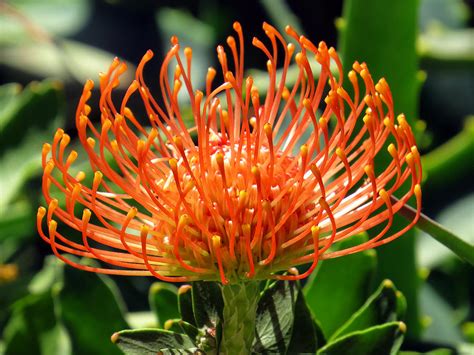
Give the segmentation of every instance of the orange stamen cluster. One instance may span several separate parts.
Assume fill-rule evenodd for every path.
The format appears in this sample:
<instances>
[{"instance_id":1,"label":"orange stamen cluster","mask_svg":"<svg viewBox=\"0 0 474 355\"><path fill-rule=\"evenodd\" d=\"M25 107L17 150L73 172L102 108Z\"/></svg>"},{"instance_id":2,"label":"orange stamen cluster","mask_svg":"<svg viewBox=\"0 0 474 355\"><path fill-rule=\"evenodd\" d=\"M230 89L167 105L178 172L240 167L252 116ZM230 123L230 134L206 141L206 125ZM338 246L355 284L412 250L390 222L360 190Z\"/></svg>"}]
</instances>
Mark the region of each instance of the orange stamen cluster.
<instances>
[{"instance_id":1,"label":"orange stamen cluster","mask_svg":"<svg viewBox=\"0 0 474 355\"><path fill-rule=\"evenodd\" d=\"M288 26L285 31L295 42L290 44L271 25L263 24L268 46L254 37L252 44L262 51L267 60L268 85L264 94L255 86L252 77L244 77L244 46L241 25L234 23L237 38L228 37L229 53L221 45L216 50L224 82L215 86L216 69L210 68L207 74L205 92L194 90L191 78L192 50L185 47L183 57L177 38L173 37L159 75L161 90L160 104L152 95L143 78L144 65L154 56L149 50L138 66L135 78L117 107L112 95L127 67L116 58L108 71L100 76L100 127L96 127L89 118L92 110L88 103L94 82L86 82L77 110L76 121L79 137L95 173L89 177L81 171L73 173L71 166L77 156L76 151L65 152L71 138L59 129L51 145L45 144L43 150L43 190L47 205L38 209L38 231L59 258L80 269L110 274L131 275L151 275L166 281L219 280L223 283L269 278L296 279L306 277L320 260L358 252L387 243L403 234L417 222L421 207L421 164L412 131L403 115L395 117L390 89L384 78L375 84L365 64L356 62L348 75L349 85L345 85L341 62L335 50L322 42L317 46ZM392 232L393 217L414 194L419 214L405 228ZM335 251L329 248L335 243L376 227L380 232L365 243L346 249ZM61 253L100 260L106 267L93 267L74 262ZM142 126L139 110L131 109L131 97L142 103L150 127ZM291 88L285 86L289 67L293 62L298 68L296 81ZM282 271L301 264L311 264L306 273L282 275ZM58 219L72 230L62 235L57 227ZM193 125L187 124L184 107L191 107ZM388 155L390 162L382 167L377 155ZM319 69L319 80L314 81L315 67ZM396 194L399 202L392 202L391 196Z\"/></svg>"}]
</instances>

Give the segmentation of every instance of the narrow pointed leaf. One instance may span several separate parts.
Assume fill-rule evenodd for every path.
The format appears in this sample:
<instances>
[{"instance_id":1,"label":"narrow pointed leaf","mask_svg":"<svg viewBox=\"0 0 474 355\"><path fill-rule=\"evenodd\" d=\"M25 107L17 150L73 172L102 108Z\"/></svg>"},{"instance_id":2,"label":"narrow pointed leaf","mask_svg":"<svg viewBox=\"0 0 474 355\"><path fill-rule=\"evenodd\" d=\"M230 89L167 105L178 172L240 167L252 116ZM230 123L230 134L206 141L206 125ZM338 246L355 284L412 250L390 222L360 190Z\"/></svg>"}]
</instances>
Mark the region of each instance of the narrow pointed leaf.
<instances>
[{"instance_id":1,"label":"narrow pointed leaf","mask_svg":"<svg viewBox=\"0 0 474 355\"><path fill-rule=\"evenodd\" d=\"M336 339L355 331L359 331L374 326L390 322L402 320L405 310L405 301L403 295L398 291L390 280L385 280L375 292L371 295L363 306L356 312L352 316L342 327L335 332L331 338L331 340Z\"/></svg>"},{"instance_id":2,"label":"narrow pointed leaf","mask_svg":"<svg viewBox=\"0 0 474 355\"><path fill-rule=\"evenodd\" d=\"M71 337L76 354L92 354L96 353L119 354L118 349L109 341L111 334L122 329L129 327L124 316L124 304L113 281L108 276L84 272L61 264L63 271L63 285L58 291L57 298L61 317Z\"/></svg>"},{"instance_id":3,"label":"narrow pointed leaf","mask_svg":"<svg viewBox=\"0 0 474 355\"><path fill-rule=\"evenodd\" d=\"M406 327L402 322L392 322L369 328L365 330L351 333L328 344L318 351L316 355L334 355L347 354L350 348L350 355L393 355L397 354L403 340Z\"/></svg>"},{"instance_id":4,"label":"narrow pointed leaf","mask_svg":"<svg viewBox=\"0 0 474 355\"><path fill-rule=\"evenodd\" d=\"M178 307L181 318L185 321L195 326L196 323L193 311L192 296L192 287L189 285L182 285L178 290Z\"/></svg>"},{"instance_id":5,"label":"narrow pointed leaf","mask_svg":"<svg viewBox=\"0 0 474 355\"><path fill-rule=\"evenodd\" d=\"M187 335L175 333L170 331L157 329L140 329L138 330L126 330L115 333L112 336L112 342L120 348L125 355L155 355L160 351L170 351L177 350L177 353L187 353L191 354L198 349Z\"/></svg>"},{"instance_id":6,"label":"narrow pointed leaf","mask_svg":"<svg viewBox=\"0 0 474 355\"><path fill-rule=\"evenodd\" d=\"M325 336L329 338L356 310L360 308L370 294L371 285L375 272L377 258L374 249L339 258L328 260L324 260L319 268L305 286L304 291L306 302L313 315L320 323ZM367 235L361 235L339 243L341 248L345 248L362 243L367 240Z\"/></svg>"},{"instance_id":7,"label":"narrow pointed leaf","mask_svg":"<svg viewBox=\"0 0 474 355\"><path fill-rule=\"evenodd\" d=\"M151 285L149 293L149 302L152 310L157 318L157 322L160 327L163 327L164 323L169 319L179 318L178 299L177 295L178 289L173 285L168 283L160 282L156 282Z\"/></svg>"}]
</instances>

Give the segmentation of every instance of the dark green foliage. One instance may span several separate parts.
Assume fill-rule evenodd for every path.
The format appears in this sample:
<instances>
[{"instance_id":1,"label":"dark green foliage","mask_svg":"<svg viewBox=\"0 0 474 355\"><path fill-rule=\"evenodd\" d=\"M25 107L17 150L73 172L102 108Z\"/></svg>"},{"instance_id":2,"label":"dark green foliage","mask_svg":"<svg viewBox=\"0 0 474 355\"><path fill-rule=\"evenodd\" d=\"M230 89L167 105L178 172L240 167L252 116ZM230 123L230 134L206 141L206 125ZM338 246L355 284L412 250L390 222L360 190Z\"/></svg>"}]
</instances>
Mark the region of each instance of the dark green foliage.
<instances>
[{"instance_id":1,"label":"dark green foliage","mask_svg":"<svg viewBox=\"0 0 474 355\"><path fill-rule=\"evenodd\" d=\"M162 327L168 319L174 319L179 317L179 311L178 307L177 298L178 289L173 285L168 283L160 282L156 282L150 287L149 296L149 302L152 310L156 316L158 325Z\"/></svg>"}]
</instances>

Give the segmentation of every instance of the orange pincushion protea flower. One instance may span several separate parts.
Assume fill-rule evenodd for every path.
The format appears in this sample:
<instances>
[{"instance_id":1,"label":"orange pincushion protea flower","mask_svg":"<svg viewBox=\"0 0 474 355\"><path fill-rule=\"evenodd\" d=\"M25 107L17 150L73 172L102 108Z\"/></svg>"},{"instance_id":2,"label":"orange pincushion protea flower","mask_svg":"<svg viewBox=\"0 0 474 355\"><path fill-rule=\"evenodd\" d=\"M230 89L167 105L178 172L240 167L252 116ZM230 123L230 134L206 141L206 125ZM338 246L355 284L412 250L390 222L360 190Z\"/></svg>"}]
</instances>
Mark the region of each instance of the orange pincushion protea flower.
<instances>
[{"instance_id":1,"label":"orange pincushion protea flower","mask_svg":"<svg viewBox=\"0 0 474 355\"><path fill-rule=\"evenodd\" d=\"M144 65L154 56L150 50L146 53L136 71L136 77L127 90L119 106L115 106L112 94L127 67L116 58L108 71L100 76L100 101L101 127L97 129L89 119L92 81L86 83L76 113L78 135L95 171L91 188L83 184L84 172L71 173L71 165L78 155L75 151L65 154L70 138L62 130L58 130L51 145L46 143L43 149L43 188L48 208L39 207L37 224L40 234L60 259L80 269L110 274L131 275L151 275L166 281L219 280L223 283L269 278L296 279L308 276L320 260L358 252L384 244L400 236L415 224L421 210L421 165L413 134L403 115L395 116L390 88L384 79L375 84L365 64L355 63L348 75L350 89L344 89L342 65L336 51L322 42L317 46L287 26L286 32L297 44L286 42L280 33L267 23L263 25L269 46L254 37L253 44L267 56L268 85L264 99L250 77L244 78L244 46L241 25L234 23L237 39L228 37L231 61L221 45L216 49L224 80L221 85L213 85L217 70L209 68L206 81L206 92L195 91L191 82L192 50L186 47L182 59L177 38L172 38L172 46L164 59L160 73L161 105L154 99L143 78ZM404 228L388 236L394 216L414 194L418 213L415 219ZM381 231L367 242L344 250L333 251L329 248L335 243L375 227ZM132 95L139 96L149 119L150 129L146 129L128 106ZM98 260L112 268L97 268L76 263L63 256L61 252ZM195 126L186 127L179 91L187 93ZM295 85L289 89L285 84L290 62L295 62L299 70ZM281 271L306 262L312 266L300 275L281 275ZM376 165L377 155L390 154L391 160L387 166ZM60 220L76 233L63 234L58 231L56 220ZM65 198L65 208L58 204L54 191ZM315 82L313 69L317 64L320 68L319 80ZM170 65L176 65L172 82L168 77ZM85 206L81 217L74 211L77 205ZM42 231L45 215L49 233ZM331 73L331 65L337 69L336 76ZM396 193L399 201L390 198Z\"/></svg>"}]
</instances>

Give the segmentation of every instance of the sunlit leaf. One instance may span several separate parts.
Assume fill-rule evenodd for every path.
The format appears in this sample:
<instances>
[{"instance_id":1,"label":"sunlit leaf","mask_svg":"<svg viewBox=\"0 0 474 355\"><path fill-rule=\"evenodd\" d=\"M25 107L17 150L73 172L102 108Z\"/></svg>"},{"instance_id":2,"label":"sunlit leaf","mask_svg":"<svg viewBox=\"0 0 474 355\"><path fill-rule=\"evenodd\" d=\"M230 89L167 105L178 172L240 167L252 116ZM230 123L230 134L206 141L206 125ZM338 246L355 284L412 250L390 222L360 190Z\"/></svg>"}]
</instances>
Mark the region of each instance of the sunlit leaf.
<instances>
[{"instance_id":1,"label":"sunlit leaf","mask_svg":"<svg viewBox=\"0 0 474 355\"><path fill-rule=\"evenodd\" d=\"M295 314L294 313L298 291L296 283L285 281L278 281L269 288L265 290L260 299L257 307L256 328L255 340L252 348L255 353L269 352L272 353L285 353L290 342L293 328Z\"/></svg>"},{"instance_id":2,"label":"sunlit leaf","mask_svg":"<svg viewBox=\"0 0 474 355\"><path fill-rule=\"evenodd\" d=\"M98 79L98 73L106 70L110 65L115 55L95 47L70 40L58 40L53 43L45 42L39 42L30 44L11 46L2 49L2 54L0 57L0 63L8 67L27 74L37 77L49 77L59 79L65 82L75 81L82 84L89 79ZM119 88L128 86L134 78L135 67L131 64L127 62L128 71L122 75Z\"/></svg>"},{"instance_id":3,"label":"sunlit leaf","mask_svg":"<svg viewBox=\"0 0 474 355\"><path fill-rule=\"evenodd\" d=\"M402 322L392 322L351 333L328 344L318 351L316 355L337 355L346 353L350 349L350 355L378 355L382 354L393 355L397 354L403 340L406 327Z\"/></svg>"},{"instance_id":4,"label":"sunlit leaf","mask_svg":"<svg viewBox=\"0 0 474 355\"><path fill-rule=\"evenodd\" d=\"M0 33L0 45L15 44L22 42L29 42L43 38L45 34L66 36L73 34L83 27L90 15L92 1L88 0L45 0L41 1L29 0L23 0L19 1L12 1L3 5L3 11L0 12L0 21L2 24L2 30Z\"/></svg>"},{"instance_id":5,"label":"sunlit leaf","mask_svg":"<svg viewBox=\"0 0 474 355\"><path fill-rule=\"evenodd\" d=\"M377 259L375 251L371 250L367 250L356 254L348 255L343 258L337 258L323 261L318 269L308 281L304 289L305 298L308 305L314 316L320 323L326 337L330 337L366 300L369 295L375 271ZM367 235L361 235L341 242L339 246L342 249L359 244L367 240Z\"/></svg>"}]
</instances>

